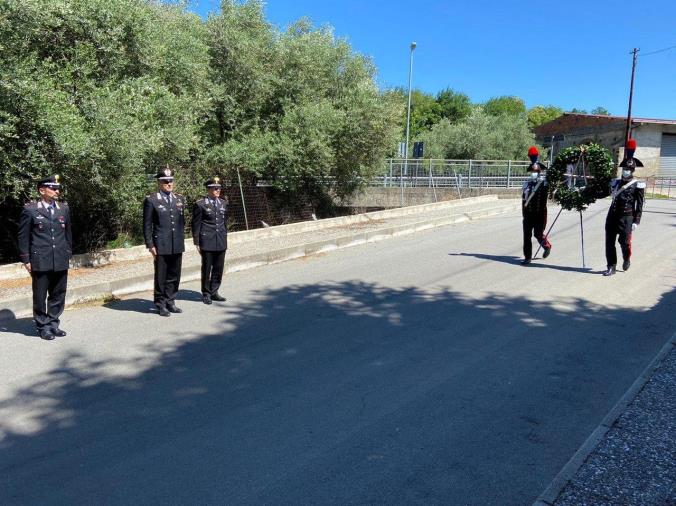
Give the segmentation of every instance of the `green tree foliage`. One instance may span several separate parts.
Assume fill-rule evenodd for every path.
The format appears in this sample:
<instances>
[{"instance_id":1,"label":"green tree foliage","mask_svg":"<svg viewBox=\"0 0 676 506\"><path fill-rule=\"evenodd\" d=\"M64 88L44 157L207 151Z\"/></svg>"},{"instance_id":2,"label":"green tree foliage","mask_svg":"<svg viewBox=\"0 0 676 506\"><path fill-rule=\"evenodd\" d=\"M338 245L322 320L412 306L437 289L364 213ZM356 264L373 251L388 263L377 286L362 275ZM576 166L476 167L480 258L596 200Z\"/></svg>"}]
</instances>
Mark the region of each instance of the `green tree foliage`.
<instances>
[{"instance_id":1,"label":"green tree foliage","mask_svg":"<svg viewBox=\"0 0 676 506\"><path fill-rule=\"evenodd\" d=\"M598 106L593 109L592 108L591 114L598 115L602 115L606 116L610 115L610 113L606 108L601 106Z\"/></svg>"},{"instance_id":2,"label":"green tree foliage","mask_svg":"<svg viewBox=\"0 0 676 506\"><path fill-rule=\"evenodd\" d=\"M552 105L546 106L535 106L528 110L527 115L529 127L533 128L540 125L555 119L564 114L563 109Z\"/></svg>"},{"instance_id":3,"label":"green tree foliage","mask_svg":"<svg viewBox=\"0 0 676 506\"><path fill-rule=\"evenodd\" d=\"M198 146L197 125L208 109L207 84L208 56L204 30L198 17L186 14L180 7L144 2L140 0L5 0L0 6L0 39L3 45L0 60L4 70L0 91L0 109L3 119L0 155L2 162L1 184L8 189L3 203L14 209L33 194L35 177L49 173L61 173L67 183L67 195L73 206L80 249L100 243L120 230L139 231L138 206L146 190L145 173L162 164L186 160Z\"/></svg>"},{"instance_id":4,"label":"green tree foliage","mask_svg":"<svg viewBox=\"0 0 676 506\"><path fill-rule=\"evenodd\" d=\"M489 115L495 116L506 115L514 116L526 114L526 107L524 101L518 97L512 96L502 96L489 99L483 106L484 112Z\"/></svg>"},{"instance_id":5,"label":"green tree foliage","mask_svg":"<svg viewBox=\"0 0 676 506\"><path fill-rule=\"evenodd\" d=\"M316 29L303 19L281 33L264 19L262 1L221 1L221 11L204 20L186 10L184 2L167 3L144 0L0 0L0 184L3 188L0 212L4 218L16 220L21 205L33 195L35 178L50 173L62 173L75 220L78 251L101 245L121 233L140 234L141 199L153 185L151 174L167 164L178 168L178 188L192 198L202 191L201 183L207 174L227 175L237 168L248 178L264 178L289 194L348 194L373 172L396 143L403 107L395 94L379 92L375 84L375 68L369 59L354 53L344 40L336 39L330 29Z\"/></svg>"},{"instance_id":6,"label":"green tree foliage","mask_svg":"<svg viewBox=\"0 0 676 506\"><path fill-rule=\"evenodd\" d=\"M456 92L450 88L447 88L437 93L436 100L440 107L440 114L442 118L446 118L452 123L456 123L461 121L468 117L472 111L472 105L469 97L465 94L458 92Z\"/></svg>"},{"instance_id":7,"label":"green tree foliage","mask_svg":"<svg viewBox=\"0 0 676 506\"><path fill-rule=\"evenodd\" d=\"M423 136L428 156L435 158L462 159L525 159L528 147L534 143L534 137L531 131L525 114L514 116L503 114L497 116L486 113L483 107L475 107L467 118L462 122L455 124L446 119L442 120Z\"/></svg>"}]
</instances>

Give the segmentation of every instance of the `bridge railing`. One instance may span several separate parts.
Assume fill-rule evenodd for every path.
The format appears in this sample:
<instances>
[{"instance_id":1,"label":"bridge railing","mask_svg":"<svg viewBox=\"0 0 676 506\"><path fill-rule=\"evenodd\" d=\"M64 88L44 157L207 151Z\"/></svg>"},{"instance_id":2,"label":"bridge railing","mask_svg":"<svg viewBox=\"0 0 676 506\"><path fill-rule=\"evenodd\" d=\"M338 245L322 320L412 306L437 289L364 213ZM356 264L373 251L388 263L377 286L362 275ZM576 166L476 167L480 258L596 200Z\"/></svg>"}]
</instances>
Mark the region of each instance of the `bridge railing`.
<instances>
[{"instance_id":1,"label":"bridge railing","mask_svg":"<svg viewBox=\"0 0 676 506\"><path fill-rule=\"evenodd\" d=\"M526 161L504 160L454 160L420 159L397 159L386 159L383 173L372 179L370 186L391 187L484 188L519 188L527 177L527 168L531 162Z\"/></svg>"},{"instance_id":2,"label":"bridge railing","mask_svg":"<svg viewBox=\"0 0 676 506\"><path fill-rule=\"evenodd\" d=\"M655 176L649 176L646 180L646 192L648 198L676 198L676 177L664 176L657 175Z\"/></svg>"}]
</instances>

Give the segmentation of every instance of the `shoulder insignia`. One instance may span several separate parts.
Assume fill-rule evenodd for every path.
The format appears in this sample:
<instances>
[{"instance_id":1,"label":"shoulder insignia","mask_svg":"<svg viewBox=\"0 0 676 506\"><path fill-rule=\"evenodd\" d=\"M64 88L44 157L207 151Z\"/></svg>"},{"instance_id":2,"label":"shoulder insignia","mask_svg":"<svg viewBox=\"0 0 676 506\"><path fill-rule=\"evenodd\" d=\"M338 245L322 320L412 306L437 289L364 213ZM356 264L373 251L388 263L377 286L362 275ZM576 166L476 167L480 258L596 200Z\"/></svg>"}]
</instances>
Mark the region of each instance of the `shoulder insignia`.
<instances>
[{"instance_id":1,"label":"shoulder insignia","mask_svg":"<svg viewBox=\"0 0 676 506\"><path fill-rule=\"evenodd\" d=\"M24 206L24 208L29 209L36 209L37 207L37 202L27 202Z\"/></svg>"},{"instance_id":2,"label":"shoulder insignia","mask_svg":"<svg viewBox=\"0 0 676 506\"><path fill-rule=\"evenodd\" d=\"M636 186L638 187L636 188L645 189L646 187L646 183L642 181L641 182L637 182Z\"/></svg>"}]
</instances>

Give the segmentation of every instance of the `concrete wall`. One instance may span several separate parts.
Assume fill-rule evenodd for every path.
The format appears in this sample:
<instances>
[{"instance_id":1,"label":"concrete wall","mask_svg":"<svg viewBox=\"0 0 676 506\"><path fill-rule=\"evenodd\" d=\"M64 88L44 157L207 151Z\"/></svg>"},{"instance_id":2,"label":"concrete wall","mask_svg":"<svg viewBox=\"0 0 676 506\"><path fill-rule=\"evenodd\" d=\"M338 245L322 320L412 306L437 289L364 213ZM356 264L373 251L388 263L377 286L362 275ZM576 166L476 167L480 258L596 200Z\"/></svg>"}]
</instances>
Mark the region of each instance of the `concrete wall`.
<instances>
[{"instance_id":1,"label":"concrete wall","mask_svg":"<svg viewBox=\"0 0 676 506\"><path fill-rule=\"evenodd\" d=\"M476 188L468 189L463 187L459 195L458 189L437 188L435 197L435 190L431 188L404 188L403 195L403 205L412 206L452 200L483 195L508 195L512 197L519 197L521 190L520 185L518 188L508 189L493 188L480 190ZM402 195L401 188L388 188L370 187L360 194L355 196L347 201L339 204L347 207L370 208L394 208L402 206Z\"/></svg>"},{"instance_id":2,"label":"concrete wall","mask_svg":"<svg viewBox=\"0 0 676 506\"><path fill-rule=\"evenodd\" d=\"M658 172L660 160L660 152L662 137L662 132L665 127L661 125L649 124L645 124L638 127L633 130L632 134L638 145L635 156L643 162L644 167L636 170L636 177L645 177L654 175ZM624 156L624 149L621 149L621 155Z\"/></svg>"},{"instance_id":3,"label":"concrete wall","mask_svg":"<svg viewBox=\"0 0 676 506\"><path fill-rule=\"evenodd\" d=\"M644 124L633 127L632 136L637 142L638 146L635 156L643 162L644 167L636 170L635 176L641 178L653 176L658 172L660 161L660 154L662 139L662 133L676 133L676 125ZM616 164L624 158L624 142L625 132L623 128L603 131L588 131L566 135L565 140L556 150L566 147L575 146L590 141L598 143L610 149Z\"/></svg>"}]
</instances>

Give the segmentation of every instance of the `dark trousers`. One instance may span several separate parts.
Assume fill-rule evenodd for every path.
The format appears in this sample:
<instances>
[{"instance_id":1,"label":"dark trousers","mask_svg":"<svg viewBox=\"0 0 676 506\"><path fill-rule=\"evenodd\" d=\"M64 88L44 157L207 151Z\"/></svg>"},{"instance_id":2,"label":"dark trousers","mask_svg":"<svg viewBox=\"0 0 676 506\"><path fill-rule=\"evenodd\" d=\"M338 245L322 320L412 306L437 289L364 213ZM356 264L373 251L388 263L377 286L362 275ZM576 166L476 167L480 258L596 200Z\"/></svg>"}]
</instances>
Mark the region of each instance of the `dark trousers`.
<instances>
[{"instance_id":1,"label":"dark trousers","mask_svg":"<svg viewBox=\"0 0 676 506\"><path fill-rule=\"evenodd\" d=\"M154 264L155 268L154 277L154 301L157 307L162 307L174 304L175 298L179 287L180 281L182 262L182 253L177 254L163 255L156 255Z\"/></svg>"},{"instance_id":2,"label":"dark trousers","mask_svg":"<svg viewBox=\"0 0 676 506\"><path fill-rule=\"evenodd\" d=\"M60 323L59 318L63 312L65 305L68 270L61 271L34 271L31 273L32 279L33 303L33 314L36 325L39 332L45 330L58 328Z\"/></svg>"},{"instance_id":3,"label":"dark trousers","mask_svg":"<svg viewBox=\"0 0 676 506\"><path fill-rule=\"evenodd\" d=\"M528 260L532 259L532 243L531 238L533 235L537 239L539 244L544 248L551 248L551 244L544 234L545 232L547 221L547 214L545 208L544 212L536 214L526 214L523 218L523 250L524 258Z\"/></svg>"},{"instance_id":4,"label":"dark trousers","mask_svg":"<svg viewBox=\"0 0 676 506\"><path fill-rule=\"evenodd\" d=\"M615 244L616 238L619 243L622 251L623 260L629 260L632 252L631 250L633 215L619 216L613 216L609 215L606 220L605 229L605 236L606 258L608 266L613 266L617 264L617 256Z\"/></svg>"},{"instance_id":5,"label":"dark trousers","mask_svg":"<svg viewBox=\"0 0 676 506\"><path fill-rule=\"evenodd\" d=\"M217 293L221 284L224 266L224 262L226 251L207 251L201 250L201 256L202 260L201 267L201 289L203 295L213 295Z\"/></svg>"}]
</instances>

